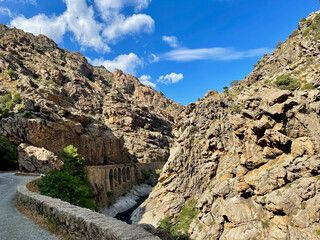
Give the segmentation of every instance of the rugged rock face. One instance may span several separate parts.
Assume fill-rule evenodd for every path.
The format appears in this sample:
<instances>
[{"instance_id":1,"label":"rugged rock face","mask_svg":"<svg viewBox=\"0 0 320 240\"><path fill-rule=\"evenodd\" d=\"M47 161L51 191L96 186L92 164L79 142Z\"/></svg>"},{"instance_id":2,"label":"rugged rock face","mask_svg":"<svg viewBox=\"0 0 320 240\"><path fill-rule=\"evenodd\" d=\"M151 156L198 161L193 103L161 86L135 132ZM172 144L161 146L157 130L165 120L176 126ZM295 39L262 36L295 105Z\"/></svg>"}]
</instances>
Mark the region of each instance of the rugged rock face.
<instances>
[{"instance_id":1,"label":"rugged rock face","mask_svg":"<svg viewBox=\"0 0 320 240\"><path fill-rule=\"evenodd\" d=\"M19 157L19 161L20 171L25 172L33 173L48 174L51 169L55 169L58 170L63 166L63 162L55 155L51 152L43 148L39 148L25 144L20 144L18 148Z\"/></svg>"},{"instance_id":2,"label":"rugged rock face","mask_svg":"<svg viewBox=\"0 0 320 240\"><path fill-rule=\"evenodd\" d=\"M162 93L140 83L137 78L117 70L112 74L103 67L94 67L89 64L84 56L77 52L73 53L59 47L50 39L43 35L35 36L17 29L0 25L0 95L20 93L22 100L15 105L1 101L0 114L3 118L0 122L0 134L9 138L17 144L25 143L38 147L42 147L59 155L64 147L73 144L86 159L90 165L131 162L143 162L166 161L169 155L169 148L172 137L171 132L174 118L184 107L166 98ZM5 111L13 113L8 115Z\"/></svg>"},{"instance_id":3,"label":"rugged rock face","mask_svg":"<svg viewBox=\"0 0 320 240\"><path fill-rule=\"evenodd\" d=\"M173 226L183 223L191 239L310 239L319 239L320 231L320 177L319 135L320 123L320 71L319 59L320 45L318 32L320 15L316 12L300 22L299 27L282 46L269 56L264 56L251 75L227 92L219 94L214 91L208 92L205 98L194 104L190 104L187 108L176 120L174 130L176 141L170 152L170 157L164 168L157 185L147 200L135 213L135 217L140 214L140 223L152 223L156 227L163 218ZM189 222L180 217L184 207L191 199L195 204L191 206L197 215Z\"/></svg>"}]
</instances>

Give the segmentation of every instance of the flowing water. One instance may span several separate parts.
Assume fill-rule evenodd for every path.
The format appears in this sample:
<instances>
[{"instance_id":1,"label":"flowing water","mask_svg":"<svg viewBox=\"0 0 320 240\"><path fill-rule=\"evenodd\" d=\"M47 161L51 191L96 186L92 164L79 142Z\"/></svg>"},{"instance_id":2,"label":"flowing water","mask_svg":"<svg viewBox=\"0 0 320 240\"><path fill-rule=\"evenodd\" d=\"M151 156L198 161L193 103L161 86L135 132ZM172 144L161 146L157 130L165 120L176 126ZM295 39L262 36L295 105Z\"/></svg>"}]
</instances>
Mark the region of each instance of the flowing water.
<instances>
[{"instance_id":1,"label":"flowing water","mask_svg":"<svg viewBox=\"0 0 320 240\"><path fill-rule=\"evenodd\" d=\"M114 217L117 219L125 222L129 224L131 224L131 219L130 221L131 215L135 209L136 209L148 198L146 197L140 197L137 201L136 199L137 204L133 207L124 212L120 213L119 213Z\"/></svg>"}]
</instances>

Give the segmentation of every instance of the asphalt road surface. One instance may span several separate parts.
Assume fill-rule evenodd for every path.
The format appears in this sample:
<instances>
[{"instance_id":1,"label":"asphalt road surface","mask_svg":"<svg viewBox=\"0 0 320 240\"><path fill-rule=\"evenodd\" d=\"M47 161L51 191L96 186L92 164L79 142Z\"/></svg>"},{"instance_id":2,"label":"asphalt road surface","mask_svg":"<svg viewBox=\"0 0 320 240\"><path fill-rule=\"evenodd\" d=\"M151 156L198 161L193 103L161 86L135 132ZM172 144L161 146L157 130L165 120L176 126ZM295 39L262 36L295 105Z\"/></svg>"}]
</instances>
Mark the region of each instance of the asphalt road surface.
<instances>
[{"instance_id":1,"label":"asphalt road surface","mask_svg":"<svg viewBox=\"0 0 320 240\"><path fill-rule=\"evenodd\" d=\"M34 222L25 216L24 216L15 208L14 203L14 198L18 184L24 181L32 179L34 177L16 176L15 177L14 173L0 173L0 240L57 240L58 238L44 229L40 226L33 223Z\"/></svg>"}]
</instances>

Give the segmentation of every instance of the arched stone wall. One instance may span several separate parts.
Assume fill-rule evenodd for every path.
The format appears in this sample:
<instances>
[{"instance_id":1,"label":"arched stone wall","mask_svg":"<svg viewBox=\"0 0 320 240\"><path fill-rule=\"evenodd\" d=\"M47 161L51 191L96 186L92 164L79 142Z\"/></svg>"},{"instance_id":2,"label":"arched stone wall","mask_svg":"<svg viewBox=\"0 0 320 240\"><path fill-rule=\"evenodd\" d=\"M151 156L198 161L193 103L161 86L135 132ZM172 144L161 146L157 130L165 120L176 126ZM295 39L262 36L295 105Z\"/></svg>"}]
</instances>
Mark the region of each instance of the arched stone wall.
<instances>
[{"instance_id":1,"label":"arched stone wall","mask_svg":"<svg viewBox=\"0 0 320 240\"><path fill-rule=\"evenodd\" d=\"M159 163L145 164L139 163L141 164L120 164L97 166L91 166L87 167L89 180L92 186L101 186L96 191L93 187L93 194L97 196L95 199L99 200L98 204L100 207L104 207L115 200L120 196L124 194L129 190L136 184L137 184L136 171L141 171L141 169L157 169L163 167L164 163Z\"/></svg>"}]
</instances>

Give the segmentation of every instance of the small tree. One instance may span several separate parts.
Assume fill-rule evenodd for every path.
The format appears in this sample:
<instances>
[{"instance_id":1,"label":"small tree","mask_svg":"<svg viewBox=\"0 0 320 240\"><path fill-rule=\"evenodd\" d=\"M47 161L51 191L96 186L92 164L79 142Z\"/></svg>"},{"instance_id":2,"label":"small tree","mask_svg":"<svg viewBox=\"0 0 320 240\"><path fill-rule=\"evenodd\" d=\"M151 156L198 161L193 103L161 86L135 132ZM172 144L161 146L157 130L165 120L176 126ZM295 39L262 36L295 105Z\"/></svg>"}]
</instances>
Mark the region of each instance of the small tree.
<instances>
[{"instance_id":1,"label":"small tree","mask_svg":"<svg viewBox=\"0 0 320 240\"><path fill-rule=\"evenodd\" d=\"M232 87L233 87L239 84L239 80L235 80L231 82L230 85Z\"/></svg>"},{"instance_id":2,"label":"small tree","mask_svg":"<svg viewBox=\"0 0 320 240\"><path fill-rule=\"evenodd\" d=\"M280 48L283 44L283 43L280 39L277 43L276 48Z\"/></svg>"},{"instance_id":3,"label":"small tree","mask_svg":"<svg viewBox=\"0 0 320 240\"><path fill-rule=\"evenodd\" d=\"M11 82L12 80L12 78L14 74L14 72L12 68L10 68L7 73L9 75L10 79Z\"/></svg>"},{"instance_id":4,"label":"small tree","mask_svg":"<svg viewBox=\"0 0 320 240\"><path fill-rule=\"evenodd\" d=\"M224 93L228 94L229 92L229 90L227 86L225 86L224 88L223 86L224 92Z\"/></svg>"},{"instance_id":5,"label":"small tree","mask_svg":"<svg viewBox=\"0 0 320 240\"><path fill-rule=\"evenodd\" d=\"M63 156L64 164L60 171L51 170L48 176L42 177L41 181L38 185L41 194L61 199L75 205L87 208L94 210L97 210L97 207L92 198L92 191L91 191L87 174L85 167L85 159L77 153L77 148L71 145L63 149L62 158Z\"/></svg>"}]
</instances>

